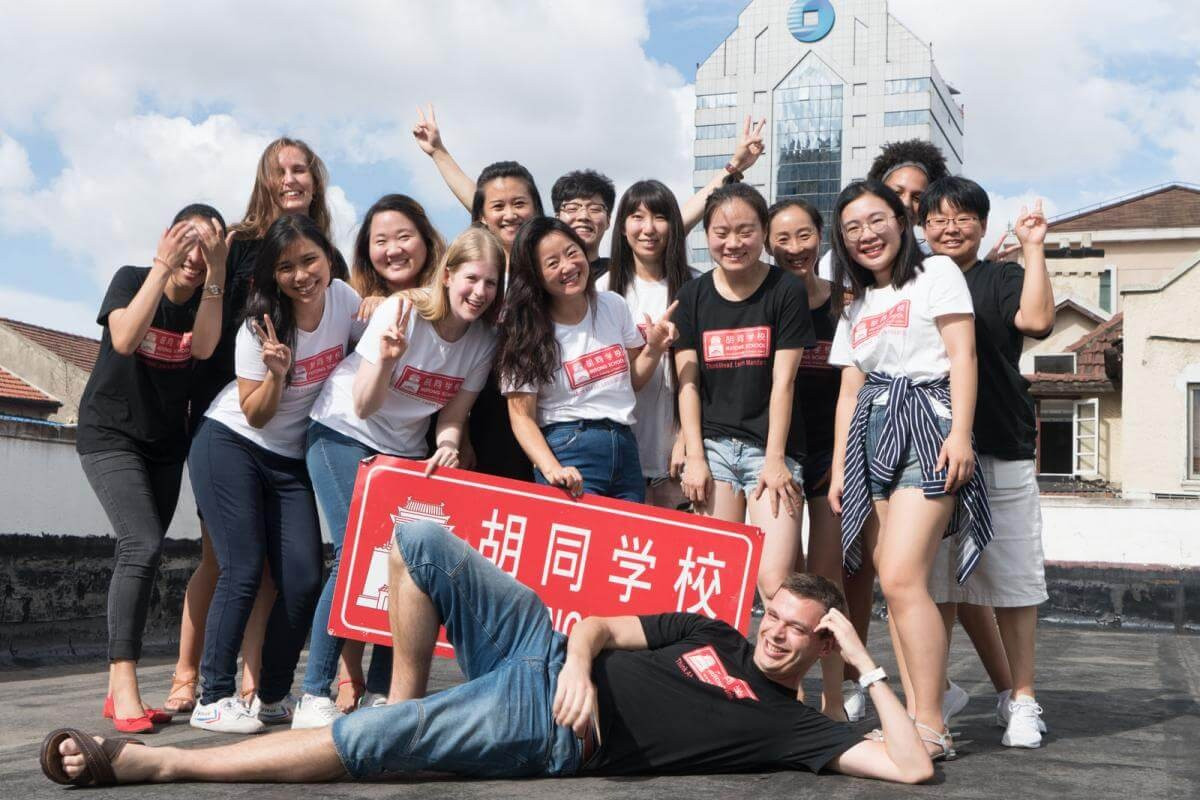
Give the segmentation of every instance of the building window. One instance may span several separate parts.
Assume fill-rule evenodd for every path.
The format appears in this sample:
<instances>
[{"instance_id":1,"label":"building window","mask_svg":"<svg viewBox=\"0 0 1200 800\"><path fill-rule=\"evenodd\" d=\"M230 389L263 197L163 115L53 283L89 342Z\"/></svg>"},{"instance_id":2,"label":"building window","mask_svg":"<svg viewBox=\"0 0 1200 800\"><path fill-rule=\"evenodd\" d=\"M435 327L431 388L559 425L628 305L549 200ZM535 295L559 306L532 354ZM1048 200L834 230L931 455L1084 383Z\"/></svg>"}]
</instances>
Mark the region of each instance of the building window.
<instances>
[{"instance_id":1,"label":"building window","mask_svg":"<svg viewBox=\"0 0 1200 800\"><path fill-rule=\"evenodd\" d=\"M1188 478L1193 480L1200 479L1200 383L1192 383L1187 386L1188 414Z\"/></svg>"},{"instance_id":2,"label":"building window","mask_svg":"<svg viewBox=\"0 0 1200 800\"><path fill-rule=\"evenodd\" d=\"M1093 398L1075 402L1073 469L1075 475L1095 477L1098 473L1098 436L1099 430L1098 407L1098 399Z\"/></svg>"},{"instance_id":3,"label":"building window","mask_svg":"<svg viewBox=\"0 0 1200 800\"><path fill-rule=\"evenodd\" d=\"M733 154L725 154L721 155L717 155L695 156L695 171L723 169L731 160Z\"/></svg>"},{"instance_id":4,"label":"building window","mask_svg":"<svg viewBox=\"0 0 1200 800\"><path fill-rule=\"evenodd\" d=\"M774 91L773 98L774 109L775 185L775 200L801 196L814 204L826 219L831 219L834 203L841 186L843 107L843 83L811 53L800 62Z\"/></svg>"},{"instance_id":5,"label":"building window","mask_svg":"<svg viewBox=\"0 0 1200 800\"><path fill-rule=\"evenodd\" d=\"M767 101L767 91L755 91L753 94L753 103L756 105L761 104L765 104Z\"/></svg>"},{"instance_id":6,"label":"building window","mask_svg":"<svg viewBox=\"0 0 1200 800\"><path fill-rule=\"evenodd\" d=\"M737 136L737 123L722 124L696 125L696 140L704 140L734 138Z\"/></svg>"},{"instance_id":7,"label":"building window","mask_svg":"<svg viewBox=\"0 0 1200 800\"><path fill-rule=\"evenodd\" d=\"M756 73L766 68L767 46L767 36L768 28L764 28L754 39L753 63L753 72Z\"/></svg>"},{"instance_id":8,"label":"building window","mask_svg":"<svg viewBox=\"0 0 1200 800\"><path fill-rule=\"evenodd\" d=\"M737 92L730 92L728 93L723 93L703 95L697 95L697 109L704 109L736 107L737 103Z\"/></svg>"},{"instance_id":9,"label":"building window","mask_svg":"<svg viewBox=\"0 0 1200 800\"><path fill-rule=\"evenodd\" d=\"M1082 400L1064 399L1041 399L1038 403L1038 441L1037 446L1038 474L1045 476L1093 478L1099 476L1099 422L1097 397Z\"/></svg>"},{"instance_id":10,"label":"building window","mask_svg":"<svg viewBox=\"0 0 1200 800\"><path fill-rule=\"evenodd\" d=\"M1069 374L1076 372L1076 356L1073 352L1063 354L1040 354L1034 355L1034 373Z\"/></svg>"},{"instance_id":11,"label":"building window","mask_svg":"<svg viewBox=\"0 0 1200 800\"><path fill-rule=\"evenodd\" d=\"M919 109L917 110L891 111L884 114L884 124L886 127L897 126L904 126L930 124L932 120L931 114L928 109Z\"/></svg>"},{"instance_id":12,"label":"building window","mask_svg":"<svg viewBox=\"0 0 1200 800\"><path fill-rule=\"evenodd\" d=\"M896 94L906 94L930 91L931 87L931 83L929 78L907 78L905 79L889 80L885 82L885 94L891 95Z\"/></svg>"},{"instance_id":13,"label":"building window","mask_svg":"<svg viewBox=\"0 0 1200 800\"><path fill-rule=\"evenodd\" d=\"M1114 311L1113 294L1113 289L1115 274L1115 268L1107 267L1100 271L1099 276L1099 306L1105 311L1110 312Z\"/></svg>"},{"instance_id":14,"label":"building window","mask_svg":"<svg viewBox=\"0 0 1200 800\"><path fill-rule=\"evenodd\" d=\"M690 260L692 265L706 263L711 261L711 255L708 248L697 248L693 247L690 251Z\"/></svg>"}]
</instances>

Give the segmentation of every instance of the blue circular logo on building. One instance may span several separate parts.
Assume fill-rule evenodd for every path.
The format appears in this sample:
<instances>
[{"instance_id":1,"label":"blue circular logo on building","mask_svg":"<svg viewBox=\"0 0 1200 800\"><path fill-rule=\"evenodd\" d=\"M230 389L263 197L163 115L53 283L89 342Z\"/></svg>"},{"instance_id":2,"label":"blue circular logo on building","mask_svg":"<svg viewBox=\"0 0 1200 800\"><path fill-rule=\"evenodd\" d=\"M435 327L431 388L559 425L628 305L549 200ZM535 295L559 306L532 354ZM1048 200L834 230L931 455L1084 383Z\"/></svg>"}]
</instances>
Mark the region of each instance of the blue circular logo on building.
<instances>
[{"instance_id":1,"label":"blue circular logo on building","mask_svg":"<svg viewBox=\"0 0 1200 800\"><path fill-rule=\"evenodd\" d=\"M832 29L835 19L835 12L830 0L796 0L788 11L788 29L796 40L803 42L815 42L824 38Z\"/></svg>"}]
</instances>

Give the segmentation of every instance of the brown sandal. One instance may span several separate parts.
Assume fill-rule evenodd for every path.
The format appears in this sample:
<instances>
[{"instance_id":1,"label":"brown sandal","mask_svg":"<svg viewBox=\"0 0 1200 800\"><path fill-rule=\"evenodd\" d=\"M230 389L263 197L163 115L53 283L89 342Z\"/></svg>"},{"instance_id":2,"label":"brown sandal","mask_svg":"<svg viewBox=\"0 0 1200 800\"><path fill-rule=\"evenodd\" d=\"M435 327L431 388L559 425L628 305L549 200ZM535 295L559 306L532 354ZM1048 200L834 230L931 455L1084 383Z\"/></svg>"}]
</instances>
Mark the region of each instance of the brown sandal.
<instances>
[{"instance_id":1,"label":"brown sandal","mask_svg":"<svg viewBox=\"0 0 1200 800\"><path fill-rule=\"evenodd\" d=\"M168 713L173 714L190 713L196 706L195 691L198 682L196 678L180 681L173 672L171 687L162 708ZM184 690L188 690L190 696L182 698L176 703L175 697Z\"/></svg>"},{"instance_id":2,"label":"brown sandal","mask_svg":"<svg viewBox=\"0 0 1200 800\"><path fill-rule=\"evenodd\" d=\"M43 741L40 756L40 763L43 773L51 780L59 784L82 786L105 786L118 784L112 763L127 744L143 745L140 740L127 737L106 738L102 743L98 743L88 734L73 728L60 728L49 733ZM75 742L85 760L85 769L73 779L67 775L62 765L62 756L59 750L60 743L69 738Z\"/></svg>"}]
</instances>

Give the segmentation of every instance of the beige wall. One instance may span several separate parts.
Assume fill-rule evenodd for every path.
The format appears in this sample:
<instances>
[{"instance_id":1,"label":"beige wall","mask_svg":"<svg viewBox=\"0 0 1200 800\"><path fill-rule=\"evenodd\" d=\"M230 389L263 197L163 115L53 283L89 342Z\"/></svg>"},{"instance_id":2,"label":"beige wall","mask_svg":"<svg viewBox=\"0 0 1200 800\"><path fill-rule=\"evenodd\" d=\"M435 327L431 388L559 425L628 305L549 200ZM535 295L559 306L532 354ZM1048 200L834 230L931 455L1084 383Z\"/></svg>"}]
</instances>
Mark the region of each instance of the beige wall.
<instances>
[{"instance_id":1,"label":"beige wall","mask_svg":"<svg viewBox=\"0 0 1200 800\"><path fill-rule=\"evenodd\" d=\"M1027 337L1023 341L1023 350L1019 365L1022 374L1033 373L1033 355L1038 354L1065 353L1066 348L1097 327L1098 323L1080 313L1076 310L1068 307L1061 310L1056 314L1054 327L1050 335L1045 340L1037 340Z\"/></svg>"},{"instance_id":2,"label":"beige wall","mask_svg":"<svg viewBox=\"0 0 1200 800\"><path fill-rule=\"evenodd\" d=\"M32 342L0 323L0 364L28 382L59 400L63 404L56 413L47 418L53 421L73 424L78 421L79 401L90 375L76 366L59 358L51 352Z\"/></svg>"},{"instance_id":3,"label":"beige wall","mask_svg":"<svg viewBox=\"0 0 1200 800\"><path fill-rule=\"evenodd\" d=\"M1121 391L1099 395L1099 413L1100 425L1098 439L1099 472L1103 479L1117 488L1121 488L1123 484L1122 443L1123 424L1122 415L1122 400Z\"/></svg>"},{"instance_id":4,"label":"beige wall","mask_svg":"<svg viewBox=\"0 0 1200 800\"><path fill-rule=\"evenodd\" d=\"M1200 304L1200 261L1163 291L1125 294L1124 347L1124 423L1123 438L1126 443L1122 456L1123 487L1127 496L1144 496L1154 493L1200 493L1200 481L1186 481L1186 388L1188 383L1200 383L1200 327L1197 323Z\"/></svg>"},{"instance_id":5,"label":"beige wall","mask_svg":"<svg viewBox=\"0 0 1200 800\"><path fill-rule=\"evenodd\" d=\"M1094 242L1094 246L1102 248L1106 254L1099 258L1067 259L1048 259L1047 263L1057 298L1071 293L1099 307L1099 276L1101 271L1110 267L1116 270L1115 282L1118 293L1112 312L1122 310L1120 290L1129 287L1157 284L1167 277L1181 264L1200 249L1200 239L1152 240L1108 242ZM1055 233L1048 236L1048 247L1056 243ZM1078 234L1071 234L1073 242L1078 246Z\"/></svg>"}]
</instances>

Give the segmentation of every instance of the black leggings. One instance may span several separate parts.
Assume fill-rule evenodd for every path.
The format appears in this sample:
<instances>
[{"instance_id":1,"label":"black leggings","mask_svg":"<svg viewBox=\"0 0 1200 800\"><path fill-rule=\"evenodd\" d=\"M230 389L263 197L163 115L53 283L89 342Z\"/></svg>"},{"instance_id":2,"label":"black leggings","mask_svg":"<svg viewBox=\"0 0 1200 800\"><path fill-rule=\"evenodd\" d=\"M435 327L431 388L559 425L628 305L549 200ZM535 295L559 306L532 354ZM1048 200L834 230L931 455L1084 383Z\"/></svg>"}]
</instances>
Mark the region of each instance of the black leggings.
<instances>
[{"instance_id":1,"label":"black leggings","mask_svg":"<svg viewBox=\"0 0 1200 800\"><path fill-rule=\"evenodd\" d=\"M176 508L182 477L183 463L163 464L149 462L137 453L119 449L79 455L83 470L108 517L116 538L115 562L108 595L108 659L139 660L142 648L142 639L161 555L162 543Z\"/></svg>"}]
</instances>

